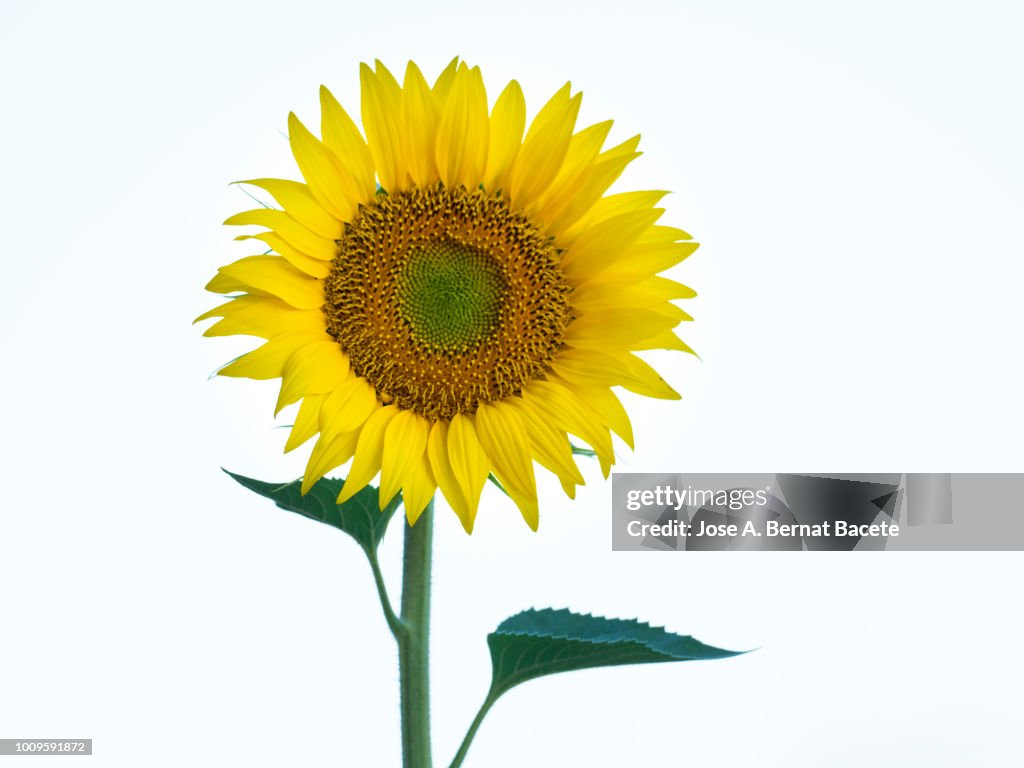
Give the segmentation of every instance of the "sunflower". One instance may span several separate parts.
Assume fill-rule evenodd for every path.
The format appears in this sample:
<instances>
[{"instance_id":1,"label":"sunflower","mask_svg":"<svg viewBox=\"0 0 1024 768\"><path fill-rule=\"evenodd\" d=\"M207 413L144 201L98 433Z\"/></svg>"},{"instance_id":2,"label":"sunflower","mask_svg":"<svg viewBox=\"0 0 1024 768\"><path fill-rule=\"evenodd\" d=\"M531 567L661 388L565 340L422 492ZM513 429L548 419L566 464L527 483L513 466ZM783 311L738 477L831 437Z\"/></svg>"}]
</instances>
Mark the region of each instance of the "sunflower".
<instances>
[{"instance_id":1,"label":"sunflower","mask_svg":"<svg viewBox=\"0 0 1024 768\"><path fill-rule=\"evenodd\" d=\"M327 473L351 460L340 504L379 475L382 506L401 489L409 522L413 524L439 488L468 532L472 530L482 489L492 473L534 530L539 523L534 461L555 474L570 498L582 482L568 434L591 445L606 478L614 461L612 432L633 448L632 426L613 386L658 399L680 397L636 352L658 348L691 351L672 331L687 315L671 301L695 296L691 289L657 274L687 257L698 245L681 229L659 225L661 190L605 194L638 152L639 136L605 149L611 120L575 130L582 95L563 85L526 127L526 105L518 82L509 82L490 109L480 70L455 59L430 87L416 64L409 62L401 85L381 63L360 66L362 131L327 89L321 88L321 138L317 138L292 113L287 121L290 145L304 182L263 178L243 182L266 190L281 206L237 213L226 224L259 226L264 230L237 238L261 240L269 250L222 267L206 288L232 298L197 319L220 318L204 335L252 335L266 343L219 370L219 375L282 380L276 410L300 402L285 450L292 450L318 435L303 478L303 493Z\"/></svg>"}]
</instances>

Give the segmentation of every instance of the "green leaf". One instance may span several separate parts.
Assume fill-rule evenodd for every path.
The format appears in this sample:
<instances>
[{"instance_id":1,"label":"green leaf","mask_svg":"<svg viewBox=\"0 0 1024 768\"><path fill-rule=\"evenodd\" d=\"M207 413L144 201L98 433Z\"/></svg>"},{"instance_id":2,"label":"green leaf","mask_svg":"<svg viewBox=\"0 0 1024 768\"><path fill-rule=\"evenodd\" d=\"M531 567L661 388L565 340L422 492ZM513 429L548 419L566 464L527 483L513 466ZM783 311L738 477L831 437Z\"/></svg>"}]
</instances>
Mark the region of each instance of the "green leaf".
<instances>
[{"instance_id":1,"label":"green leaf","mask_svg":"<svg viewBox=\"0 0 1024 768\"><path fill-rule=\"evenodd\" d=\"M572 455L579 455L593 458L597 456L597 454L594 450L570 444L571 450Z\"/></svg>"},{"instance_id":2,"label":"green leaf","mask_svg":"<svg viewBox=\"0 0 1024 768\"><path fill-rule=\"evenodd\" d=\"M531 610L510 617L488 636L492 665L491 701L516 685L541 676L587 668L661 662L717 659L731 657L741 653L708 646L688 636L677 635L635 620L610 619L555 609Z\"/></svg>"},{"instance_id":3,"label":"green leaf","mask_svg":"<svg viewBox=\"0 0 1024 768\"><path fill-rule=\"evenodd\" d=\"M516 685L541 676L587 668L633 664L727 658L741 653L708 646L688 636L677 635L635 620L610 619L552 609L531 609L508 618L487 638L492 660L492 684L449 768L460 768L477 732L490 709L500 696Z\"/></svg>"},{"instance_id":4,"label":"green leaf","mask_svg":"<svg viewBox=\"0 0 1024 768\"><path fill-rule=\"evenodd\" d=\"M344 480L324 478L317 482L304 497L301 493L301 479L282 484L266 482L249 478L223 470L230 476L245 487L273 501L279 507L334 527L352 536L369 555L373 555L400 503L400 493L383 510L379 510L379 490L372 486L367 486L343 504L337 504L336 500L344 484Z\"/></svg>"}]
</instances>

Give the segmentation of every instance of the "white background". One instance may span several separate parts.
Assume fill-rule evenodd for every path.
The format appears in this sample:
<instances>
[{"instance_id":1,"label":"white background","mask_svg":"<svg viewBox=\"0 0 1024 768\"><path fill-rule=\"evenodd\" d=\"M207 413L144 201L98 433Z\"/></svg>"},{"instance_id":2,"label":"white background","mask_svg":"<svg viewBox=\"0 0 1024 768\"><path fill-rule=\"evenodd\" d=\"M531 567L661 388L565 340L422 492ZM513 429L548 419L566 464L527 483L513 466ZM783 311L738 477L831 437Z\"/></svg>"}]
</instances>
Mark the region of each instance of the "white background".
<instances>
[{"instance_id":1,"label":"white background","mask_svg":"<svg viewBox=\"0 0 1024 768\"><path fill-rule=\"evenodd\" d=\"M0 738L93 737L93 765L398 766L396 659L358 549L339 533L280 511L229 481L218 466L270 480L298 477L304 456L280 456L286 433L272 422L274 384L206 378L251 342L203 339L189 321L217 301L201 289L218 265L253 251L219 223L251 203L230 180L296 174L283 134L289 109L315 127L320 82L358 115L358 62L380 57L398 74L411 56L432 79L455 53L482 67L493 98L510 77L521 80L532 112L567 79L584 92L583 123L615 117L614 140L642 132L644 153L617 188L671 188L665 221L691 231L704 245L676 274L700 291L686 335L704 361L667 354L657 365L686 398L680 403L628 399L638 437L635 454L620 445L620 468L636 471L1022 471L1020 407L1024 80L1019 3L360 3L34 3L6 0L0 11L0 215L3 221L2 504L0 516ZM442 509L436 534L433 714L437 765L446 765L485 690L489 664L484 638L504 617L532 605L644 618L724 647L761 649L736 660L582 672L530 683L503 698L483 726L466 766L1003 766L1024 764L1021 717L1021 554L612 554L609 527L610 486L588 465L588 485L573 504L545 480L540 533L532 534L498 493L488 494L472 538ZM382 554L393 583L400 557L396 527Z\"/></svg>"}]
</instances>

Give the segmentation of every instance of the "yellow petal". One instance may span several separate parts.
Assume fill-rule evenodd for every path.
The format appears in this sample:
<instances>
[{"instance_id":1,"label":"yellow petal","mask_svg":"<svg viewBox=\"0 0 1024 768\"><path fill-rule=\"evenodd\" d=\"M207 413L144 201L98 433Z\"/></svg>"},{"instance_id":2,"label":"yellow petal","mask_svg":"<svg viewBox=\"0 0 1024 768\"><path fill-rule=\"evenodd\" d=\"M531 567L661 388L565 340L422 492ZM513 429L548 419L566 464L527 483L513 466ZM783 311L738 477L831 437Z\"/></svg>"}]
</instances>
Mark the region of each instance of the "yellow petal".
<instances>
[{"instance_id":1,"label":"yellow petal","mask_svg":"<svg viewBox=\"0 0 1024 768\"><path fill-rule=\"evenodd\" d=\"M507 188L509 173L520 147L525 126L526 112L526 104L520 85L513 79L499 95L491 114L488 153L483 182L486 190L492 192Z\"/></svg>"},{"instance_id":2,"label":"yellow petal","mask_svg":"<svg viewBox=\"0 0 1024 768\"><path fill-rule=\"evenodd\" d=\"M659 276L655 276L640 280L632 279L625 280L616 275L609 279L605 271L576 286L572 294L572 306L577 313L582 313L620 307L649 307L655 304L677 299L689 299L697 295L694 290L678 282Z\"/></svg>"},{"instance_id":3,"label":"yellow petal","mask_svg":"<svg viewBox=\"0 0 1024 768\"><path fill-rule=\"evenodd\" d=\"M669 244L678 241L692 241L692 236L686 232L678 228L660 225L656 225L649 229L640 240L640 244Z\"/></svg>"},{"instance_id":4,"label":"yellow petal","mask_svg":"<svg viewBox=\"0 0 1024 768\"><path fill-rule=\"evenodd\" d=\"M597 386L622 386L639 394L664 399L680 399L679 395L651 367L628 352L620 352L598 346L594 348L566 348L560 352L558 358L551 363L553 371L568 381Z\"/></svg>"},{"instance_id":5,"label":"yellow petal","mask_svg":"<svg viewBox=\"0 0 1024 768\"><path fill-rule=\"evenodd\" d=\"M566 434L554 428L535 407L521 398L514 397L504 401L519 414L528 431L534 455L539 463L562 480L568 480L574 485L584 485L584 479L573 459L569 440Z\"/></svg>"},{"instance_id":6,"label":"yellow petal","mask_svg":"<svg viewBox=\"0 0 1024 768\"><path fill-rule=\"evenodd\" d=\"M433 475L441 491L458 517L467 533L472 533L473 523L469 510L469 505L455 474L448 452L448 423L438 420L432 427L428 438L427 453Z\"/></svg>"},{"instance_id":7,"label":"yellow petal","mask_svg":"<svg viewBox=\"0 0 1024 768\"><path fill-rule=\"evenodd\" d=\"M404 137L408 152L409 173L414 183L422 187L433 185L438 179L435 151L439 118L437 107L434 98L426 81L421 72L414 62L408 61L402 93L402 122Z\"/></svg>"},{"instance_id":8,"label":"yellow petal","mask_svg":"<svg viewBox=\"0 0 1024 768\"><path fill-rule=\"evenodd\" d=\"M333 241L339 238L342 232L341 222L328 213L317 201L310 191L307 185L295 181L265 178L236 182L262 188L271 194L290 216L312 232Z\"/></svg>"},{"instance_id":9,"label":"yellow petal","mask_svg":"<svg viewBox=\"0 0 1024 768\"><path fill-rule=\"evenodd\" d=\"M672 267L689 257L699 247L699 243L690 242L670 242L638 243L624 253L620 259L609 265L601 277L608 280L632 281L647 278Z\"/></svg>"},{"instance_id":10,"label":"yellow petal","mask_svg":"<svg viewBox=\"0 0 1024 768\"><path fill-rule=\"evenodd\" d=\"M386 430L382 460L380 491L380 500L381 510L392 499L404 483L407 470L414 461L425 455L430 426L426 420L411 410L401 410L390 422Z\"/></svg>"},{"instance_id":11,"label":"yellow petal","mask_svg":"<svg viewBox=\"0 0 1024 768\"><path fill-rule=\"evenodd\" d=\"M249 286L243 282L225 275L222 271L220 271L205 285L205 290L216 293L225 294L240 292L248 292L251 290Z\"/></svg>"},{"instance_id":12,"label":"yellow petal","mask_svg":"<svg viewBox=\"0 0 1024 768\"><path fill-rule=\"evenodd\" d=\"M551 363L552 369L555 375L575 385L588 385L599 387L624 386L628 384L635 386L643 386L642 382L635 380L625 366L614 363L613 359L598 350L584 350L594 355L600 355L611 362L600 366L590 361L585 363L578 360L571 359L568 353L577 353L585 351L571 348L565 350L560 359Z\"/></svg>"},{"instance_id":13,"label":"yellow petal","mask_svg":"<svg viewBox=\"0 0 1024 768\"><path fill-rule=\"evenodd\" d=\"M566 83L546 104L532 122L513 166L510 179L510 199L517 207L525 208L544 192L558 173L569 147L582 96L578 93L570 98L570 84Z\"/></svg>"},{"instance_id":14,"label":"yellow petal","mask_svg":"<svg viewBox=\"0 0 1024 768\"><path fill-rule=\"evenodd\" d=\"M576 435L590 445L598 455L603 474L606 478L614 461L613 448L610 434L601 425L600 417L592 408L582 401L568 388L556 382L537 380L530 383L523 391L523 398L536 407L550 419L553 426Z\"/></svg>"},{"instance_id":15,"label":"yellow petal","mask_svg":"<svg viewBox=\"0 0 1024 768\"><path fill-rule=\"evenodd\" d=\"M337 501L340 505L346 501L367 485L380 470L384 448L384 437L387 426L399 411L397 406L391 405L380 408L369 418L359 433L355 456L344 485Z\"/></svg>"},{"instance_id":16,"label":"yellow petal","mask_svg":"<svg viewBox=\"0 0 1024 768\"><path fill-rule=\"evenodd\" d=\"M367 64L360 64L362 122L367 136L367 143L382 187L389 192L395 192L405 187L407 171L401 134L401 92L390 73L380 63L375 73Z\"/></svg>"},{"instance_id":17,"label":"yellow petal","mask_svg":"<svg viewBox=\"0 0 1024 768\"><path fill-rule=\"evenodd\" d=\"M633 211L653 209L669 192L660 190L644 190L618 193L602 197L582 216L560 235L560 242L570 244L579 233L591 225L614 216Z\"/></svg>"},{"instance_id":18,"label":"yellow petal","mask_svg":"<svg viewBox=\"0 0 1024 768\"><path fill-rule=\"evenodd\" d=\"M482 180L487 158L489 135L489 121L487 111L487 100L479 68L470 69L463 63L458 69L439 124L436 145L436 161L441 180L449 189L461 185L472 189Z\"/></svg>"},{"instance_id":19,"label":"yellow petal","mask_svg":"<svg viewBox=\"0 0 1024 768\"><path fill-rule=\"evenodd\" d=\"M375 59L374 64L374 71L380 83L389 97L397 100L400 96L400 87L398 82L392 74L379 59Z\"/></svg>"},{"instance_id":20,"label":"yellow petal","mask_svg":"<svg viewBox=\"0 0 1024 768\"><path fill-rule=\"evenodd\" d=\"M482 490L490 472L491 466L489 459L479 440L475 426L471 417L461 414L456 414L451 421L448 430L448 452L453 472L467 504L467 522L462 523L468 530L472 530L476 515Z\"/></svg>"},{"instance_id":21,"label":"yellow petal","mask_svg":"<svg viewBox=\"0 0 1024 768\"><path fill-rule=\"evenodd\" d=\"M488 100L482 73L479 67L473 67L469 72L467 105L468 141L462 182L469 188L476 188L482 182L489 154L490 126L488 111Z\"/></svg>"},{"instance_id":22,"label":"yellow petal","mask_svg":"<svg viewBox=\"0 0 1024 768\"><path fill-rule=\"evenodd\" d=\"M653 313L671 320L676 324L683 322L688 322L693 320L692 316L680 307L670 302L656 302L649 305L648 309ZM626 311L632 311L627 309Z\"/></svg>"},{"instance_id":23,"label":"yellow petal","mask_svg":"<svg viewBox=\"0 0 1024 768\"><path fill-rule=\"evenodd\" d=\"M224 318L205 330L204 336L250 335L268 339L287 333L306 333L328 339L325 329L323 314L320 310L298 310L278 299L260 296L246 295L227 302L201 315L195 322L215 317Z\"/></svg>"},{"instance_id":24,"label":"yellow petal","mask_svg":"<svg viewBox=\"0 0 1024 768\"><path fill-rule=\"evenodd\" d=\"M630 162L639 157L642 153L634 151L641 137L636 136L622 144L601 154L598 159L587 171L582 178L577 193L557 216L552 219L547 230L559 237L593 208L609 188L619 177Z\"/></svg>"},{"instance_id":25,"label":"yellow petal","mask_svg":"<svg viewBox=\"0 0 1024 768\"><path fill-rule=\"evenodd\" d=\"M528 525L534 530L538 528L539 515L535 479L531 454L529 449L530 439L520 416L507 404L499 402L492 404L481 404L474 417L481 444L492 462L495 475L518 506Z\"/></svg>"},{"instance_id":26,"label":"yellow petal","mask_svg":"<svg viewBox=\"0 0 1024 768\"><path fill-rule=\"evenodd\" d=\"M263 226L275 232L294 248L309 256L329 263L337 253L337 247L334 241L320 236L309 230L283 211L262 208L240 213L228 218L224 223L228 225L254 225Z\"/></svg>"},{"instance_id":27,"label":"yellow petal","mask_svg":"<svg viewBox=\"0 0 1024 768\"><path fill-rule=\"evenodd\" d=\"M308 310L319 309L324 303L323 283L300 272L280 256L266 255L258 255L244 258L220 269L218 273L243 286L246 292L267 294L279 298L295 308ZM209 288L214 284L212 280Z\"/></svg>"},{"instance_id":28,"label":"yellow petal","mask_svg":"<svg viewBox=\"0 0 1024 768\"><path fill-rule=\"evenodd\" d=\"M230 377L241 377L259 380L266 380L280 377L286 362L296 350L311 343L323 340L323 334L296 334L292 333L274 337L258 348L242 356L219 370L218 375Z\"/></svg>"},{"instance_id":29,"label":"yellow petal","mask_svg":"<svg viewBox=\"0 0 1024 768\"><path fill-rule=\"evenodd\" d=\"M331 265L329 261L311 257L294 248L275 232L262 232L252 235L241 235L234 239L240 241L252 239L260 240L265 243L274 251L279 254L295 267L304 273L312 277L323 279L329 274Z\"/></svg>"},{"instance_id":30,"label":"yellow petal","mask_svg":"<svg viewBox=\"0 0 1024 768\"><path fill-rule=\"evenodd\" d=\"M329 213L340 221L349 220L361 195L356 182L328 148L305 127L294 113L290 113L288 119L289 142L296 162L314 197Z\"/></svg>"},{"instance_id":31,"label":"yellow petal","mask_svg":"<svg viewBox=\"0 0 1024 768\"><path fill-rule=\"evenodd\" d=\"M308 395L302 399L299 409L285 445L284 452L289 452L302 445L310 439L319 430L319 415L321 407L326 395L320 394L318 395Z\"/></svg>"},{"instance_id":32,"label":"yellow petal","mask_svg":"<svg viewBox=\"0 0 1024 768\"><path fill-rule=\"evenodd\" d=\"M526 212L543 224L550 222L579 194L582 180L597 156L613 124L610 120L587 127L572 136L565 160L558 174L549 187Z\"/></svg>"},{"instance_id":33,"label":"yellow petal","mask_svg":"<svg viewBox=\"0 0 1024 768\"><path fill-rule=\"evenodd\" d=\"M614 392L606 386L588 386L555 377L554 381L579 393L580 398L588 404L600 418L602 425L608 427L618 435L632 449L634 445L634 439L632 427L627 412Z\"/></svg>"},{"instance_id":34,"label":"yellow petal","mask_svg":"<svg viewBox=\"0 0 1024 768\"><path fill-rule=\"evenodd\" d=\"M403 504L409 525L414 525L427 505L433 497L437 487L427 455L423 453L414 457L406 470L402 486Z\"/></svg>"},{"instance_id":35,"label":"yellow petal","mask_svg":"<svg viewBox=\"0 0 1024 768\"><path fill-rule=\"evenodd\" d=\"M626 348L631 344L651 337L675 327L680 321L679 317L656 311L644 309L629 308L623 309L597 311L581 315L569 323L565 330L563 338L567 344L576 347L589 347L604 348L610 345ZM678 313L683 311L675 308Z\"/></svg>"},{"instance_id":36,"label":"yellow petal","mask_svg":"<svg viewBox=\"0 0 1024 768\"><path fill-rule=\"evenodd\" d=\"M688 345L684 342L674 333L670 331L667 331L650 338L642 340L630 345L630 350L639 351L657 349L663 349L680 351L691 354L700 359L699 355Z\"/></svg>"},{"instance_id":37,"label":"yellow petal","mask_svg":"<svg viewBox=\"0 0 1024 768\"><path fill-rule=\"evenodd\" d=\"M325 398L319 417L319 426L321 433L330 438L342 433L358 430L375 411L379 406L374 388L363 378L353 374Z\"/></svg>"},{"instance_id":38,"label":"yellow petal","mask_svg":"<svg viewBox=\"0 0 1024 768\"><path fill-rule=\"evenodd\" d=\"M599 222L581 234L562 256L562 270L570 280L575 279L582 283L586 277L602 271L623 258L624 252L636 243L640 238L658 219L664 213L664 209L654 209L630 212Z\"/></svg>"},{"instance_id":39,"label":"yellow petal","mask_svg":"<svg viewBox=\"0 0 1024 768\"><path fill-rule=\"evenodd\" d=\"M455 56L449 63L437 78L432 88L432 92L435 98L437 104L440 109L444 108L451 90L459 64L459 57Z\"/></svg>"},{"instance_id":40,"label":"yellow petal","mask_svg":"<svg viewBox=\"0 0 1024 768\"><path fill-rule=\"evenodd\" d=\"M353 432L337 436L330 440L321 435L311 454L303 479L301 494L307 493L312 486L330 471L346 463L353 455L357 445L358 433Z\"/></svg>"},{"instance_id":41,"label":"yellow petal","mask_svg":"<svg viewBox=\"0 0 1024 768\"><path fill-rule=\"evenodd\" d=\"M303 346L296 350L283 367L281 388L275 411L275 416L283 408L307 394L320 394L332 391L347 378L349 371L349 360L335 341L329 340L316 342Z\"/></svg>"},{"instance_id":42,"label":"yellow petal","mask_svg":"<svg viewBox=\"0 0 1024 768\"><path fill-rule=\"evenodd\" d=\"M584 385L599 387L623 386L627 383L642 387L644 381L634 377L630 368L602 348L582 348L566 347L560 351L558 355L550 364L553 372L573 386Z\"/></svg>"},{"instance_id":43,"label":"yellow petal","mask_svg":"<svg viewBox=\"0 0 1024 768\"><path fill-rule=\"evenodd\" d=\"M355 123L327 88L321 86L320 92L321 106L321 131L324 143L332 152L343 168L347 170L355 185L356 197L352 202L359 204L366 204L373 200L376 193L376 181L373 160L363 137Z\"/></svg>"}]
</instances>

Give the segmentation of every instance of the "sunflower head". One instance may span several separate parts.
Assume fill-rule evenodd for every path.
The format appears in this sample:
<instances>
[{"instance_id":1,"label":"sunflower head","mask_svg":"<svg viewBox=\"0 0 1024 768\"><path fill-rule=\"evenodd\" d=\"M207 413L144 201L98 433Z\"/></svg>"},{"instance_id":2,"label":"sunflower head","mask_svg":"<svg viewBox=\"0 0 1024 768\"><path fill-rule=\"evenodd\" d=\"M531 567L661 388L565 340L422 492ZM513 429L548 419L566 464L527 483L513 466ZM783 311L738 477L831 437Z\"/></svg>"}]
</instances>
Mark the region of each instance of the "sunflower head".
<instances>
[{"instance_id":1,"label":"sunflower head","mask_svg":"<svg viewBox=\"0 0 1024 768\"><path fill-rule=\"evenodd\" d=\"M282 380L277 409L300 402L285 450L292 450L318 435L303 480L304 492L331 470L352 461L339 502L348 499L380 473L382 507L401 489L411 524L439 488L468 531L472 530L483 485L493 473L534 530L539 522L534 462L555 474L570 497L584 480L573 459L569 433L591 445L606 477L614 460L611 432L632 446L632 427L613 387L668 400L679 397L635 352L658 348L691 351L672 331L687 315L671 301L695 296L693 290L657 274L686 258L698 246L684 231L658 224L660 190L605 194L637 153L639 136L606 148L611 121L576 129L581 96L565 84L526 125L526 106L519 84L512 80L490 106L480 71L454 59L431 86L411 61L400 84L382 64L361 66L361 128L324 87L320 139L290 114L289 139L303 182L262 178L244 182L265 189L281 207L245 211L225 223L262 228L237 239L260 239L269 250L222 267L206 288L238 295L198 319L219 318L204 335L247 334L266 341L219 371L220 375Z\"/></svg>"}]
</instances>

